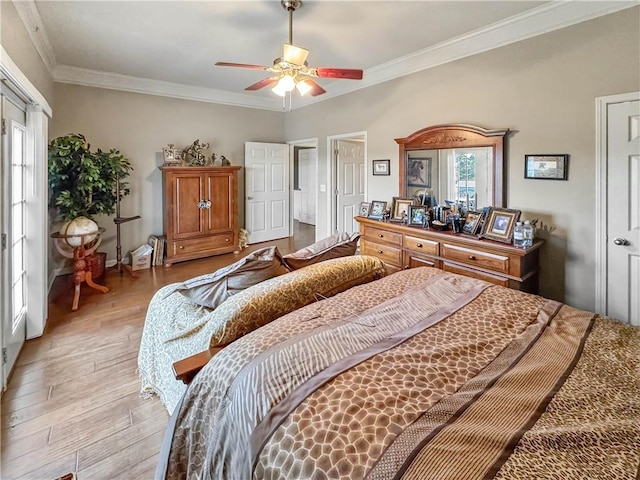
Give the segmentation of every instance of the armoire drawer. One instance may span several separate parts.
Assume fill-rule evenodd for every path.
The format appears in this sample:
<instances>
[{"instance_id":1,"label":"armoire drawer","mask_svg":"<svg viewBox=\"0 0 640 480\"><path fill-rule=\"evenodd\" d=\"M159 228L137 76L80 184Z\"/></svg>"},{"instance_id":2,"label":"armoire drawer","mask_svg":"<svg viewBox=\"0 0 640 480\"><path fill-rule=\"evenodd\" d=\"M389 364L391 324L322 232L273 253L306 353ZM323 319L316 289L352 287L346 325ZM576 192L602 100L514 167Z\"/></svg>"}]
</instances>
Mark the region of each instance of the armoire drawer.
<instances>
[{"instance_id":1,"label":"armoire drawer","mask_svg":"<svg viewBox=\"0 0 640 480\"><path fill-rule=\"evenodd\" d=\"M233 231L225 234L170 242L169 249L170 255L173 256L188 255L193 253L211 251L228 247L233 249L235 244Z\"/></svg>"},{"instance_id":2,"label":"armoire drawer","mask_svg":"<svg viewBox=\"0 0 640 480\"><path fill-rule=\"evenodd\" d=\"M509 273L509 257L490 253L468 248L442 243L441 248L441 254L444 258L474 266L502 273Z\"/></svg>"}]
</instances>

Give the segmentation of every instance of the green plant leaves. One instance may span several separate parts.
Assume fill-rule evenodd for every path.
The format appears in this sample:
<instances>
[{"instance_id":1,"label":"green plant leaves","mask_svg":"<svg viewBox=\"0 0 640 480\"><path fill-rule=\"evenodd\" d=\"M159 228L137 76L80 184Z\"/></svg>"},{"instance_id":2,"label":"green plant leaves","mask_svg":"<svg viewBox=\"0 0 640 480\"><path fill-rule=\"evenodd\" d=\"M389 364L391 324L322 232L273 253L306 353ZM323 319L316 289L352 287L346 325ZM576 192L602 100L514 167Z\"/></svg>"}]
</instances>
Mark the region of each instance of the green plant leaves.
<instances>
[{"instance_id":1,"label":"green plant leaves","mask_svg":"<svg viewBox=\"0 0 640 480\"><path fill-rule=\"evenodd\" d=\"M57 208L64 220L70 220L79 216L91 217L98 215L111 215L115 213L116 197L116 182L119 177L121 183L120 190L121 198L131 193L127 182L122 182L133 169L130 162L116 148L105 152L99 149L91 153L90 146L82 134L69 134L52 140L49 145L48 162L50 197L50 205Z\"/></svg>"}]
</instances>

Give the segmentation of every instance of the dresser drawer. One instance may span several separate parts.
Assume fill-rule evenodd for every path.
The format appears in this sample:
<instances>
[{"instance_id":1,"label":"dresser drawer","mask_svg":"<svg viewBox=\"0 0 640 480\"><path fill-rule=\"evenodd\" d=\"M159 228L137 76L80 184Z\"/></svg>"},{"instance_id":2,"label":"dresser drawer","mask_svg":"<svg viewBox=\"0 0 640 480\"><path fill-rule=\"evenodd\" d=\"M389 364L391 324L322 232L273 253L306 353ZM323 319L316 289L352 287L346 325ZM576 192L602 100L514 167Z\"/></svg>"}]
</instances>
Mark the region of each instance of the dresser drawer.
<instances>
[{"instance_id":1,"label":"dresser drawer","mask_svg":"<svg viewBox=\"0 0 640 480\"><path fill-rule=\"evenodd\" d=\"M392 232L374 227L366 226L364 232L364 236L371 240L397 245L398 247L402 246L402 234L396 232Z\"/></svg>"},{"instance_id":2,"label":"dresser drawer","mask_svg":"<svg viewBox=\"0 0 640 480\"><path fill-rule=\"evenodd\" d=\"M388 263L401 268L402 254L402 250L399 248L372 242L366 239L361 239L361 250L362 254L376 256L385 263Z\"/></svg>"},{"instance_id":3,"label":"dresser drawer","mask_svg":"<svg viewBox=\"0 0 640 480\"><path fill-rule=\"evenodd\" d=\"M479 271L471 268L467 268L463 266L451 264L443 261L442 268L445 271L462 275L486 281L493 284L509 287L509 280L506 278Z\"/></svg>"},{"instance_id":4,"label":"dresser drawer","mask_svg":"<svg viewBox=\"0 0 640 480\"><path fill-rule=\"evenodd\" d=\"M404 248L412 251L418 253L437 256L439 252L439 242L434 241L416 237L408 235L404 235L403 240L403 244Z\"/></svg>"},{"instance_id":5,"label":"dresser drawer","mask_svg":"<svg viewBox=\"0 0 640 480\"><path fill-rule=\"evenodd\" d=\"M168 252L169 256L176 256L189 255L193 253L200 253L209 251L213 251L221 249L226 249L233 250L235 246L234 232L229 232L224 234L192 239L169 242L169 248Z\"/></svg>"},{"instance_id":6,"label":"dresser drawer","mask_svg":"<svg viewBox=\"0 0 640 480\"><path fill-rule=\"evenodd\" d=\"M443 243L441 247L441 254L444 258L487 269L502 273L509 273L509 257L457 246L447 244Z\"/></svg>"}]
</instances>

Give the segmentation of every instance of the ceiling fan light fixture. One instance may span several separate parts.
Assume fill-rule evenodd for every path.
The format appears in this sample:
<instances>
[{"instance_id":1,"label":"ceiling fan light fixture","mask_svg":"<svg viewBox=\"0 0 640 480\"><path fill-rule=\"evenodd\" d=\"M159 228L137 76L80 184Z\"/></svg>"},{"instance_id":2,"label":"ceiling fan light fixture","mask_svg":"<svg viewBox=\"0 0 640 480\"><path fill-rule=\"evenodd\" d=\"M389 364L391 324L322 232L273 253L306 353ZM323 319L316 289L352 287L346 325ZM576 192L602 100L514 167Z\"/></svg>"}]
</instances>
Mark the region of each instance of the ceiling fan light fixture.
<instances>
[{"instance_id":1,"label":"ceiling fan light fixture","mask_svg":"<svg viewBox=\"0 0 640 480\"><path fill-rule=\"evenodd\" d=\"M275 87L271 90L276 94L282 97L288 92L292 91L295 87L296 83L293 77L288 74L284 74L278 81Z\"/></svg>"},{"instance_id":2,"label":"ceiling fan light fixture","mask_svg":"<svg viewBox=\"0 0 640 480\"><path fill-rule=\"evenodd\" d=\"M296 87L301 96L303 96L310 91L313 87L305 80L300 80L296 83Z\"/></svg>"},{"instance_id":3,"label":"ceiling fan light fixture","mask_svg":"<svg viewBox=\"0 0 640 480\"><path fill-rule=\"evenodd\" d=\"M304 65L309 52L309 51L303 48L294 45L288 44L283 44L283 55L282 59L287 62L296 65L300 66Z\"/></svg>"}]
</instances>

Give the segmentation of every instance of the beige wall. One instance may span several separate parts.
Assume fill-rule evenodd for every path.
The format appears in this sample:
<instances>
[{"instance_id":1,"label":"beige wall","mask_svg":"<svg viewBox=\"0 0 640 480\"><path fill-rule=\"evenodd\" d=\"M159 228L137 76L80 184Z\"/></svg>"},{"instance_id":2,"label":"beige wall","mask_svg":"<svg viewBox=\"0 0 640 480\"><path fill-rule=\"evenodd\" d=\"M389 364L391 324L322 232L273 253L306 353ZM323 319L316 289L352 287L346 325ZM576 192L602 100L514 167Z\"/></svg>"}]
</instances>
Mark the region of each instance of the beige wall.
<instances>
[{"instance_id":1,"label":"beige wall","mask_svg":"<svg viewBox=\"0 0 640 480\"><path fill-rule=\"evenodd\" d=\"M50 130L50 137L54 138L69 133L83 133L93 149L117 148L131 161L134 170L129 178L132 193L121 202L121 215L125 217L140 215L141 219L126 223L121 228L123 254L147 241L147 235L163 233L161 173L158 167L163 163L162 148L171 142L182 149L197 139L211 144L210 152L225 156L235 165L244 165L244 141L273 142L284 142L282 113L174 99L164 97L55 83L54 117ZM115 258L115 229L112 218L96 217L98 224L106 229L105 242L99 250L107 252L109 260ZM244 174L241 169L239 180L241 226L244 222Z\"/></svg>"},{"instance_id":2,"label":"beige wall","mask_svg":"<svg viewBox=\"0 0 640 480\"><path fill-rule=\"evenodd\" d=\"M12 2L2 0L0 3L0 42L13 61L21 71L46 99L49 105L53 106L53 82L52 77L43 62L33 44Z\"/></svg>"},{"instance_id":3,"label":"beige wall","mask_svg":"<svg viewBox=\"0 0 640 480\"><path fill-rule=\"evenodd\" d=\"M468 123L490 128L508 128L512 130L507 141L507 207L521 209L525 218L539 218L545 228L541 233L547 240L541 254L540 290L542 294L585 309L594 309L595 234L593 230L595 209L595 97L640 90L640 6L627 10L362 90L291 112L285 116L287 140L318 137L319 181L328 184L326 136L366 130L368 142L368 199L389 200L398 193L398 148L393 138L403 137L425 126L446 123ZM566 153L570 156L569 181L523 180L524 155L528 153ZM371 176L370 161L377 158L392 158L392 173L391 177ZM327 231L327 211L319 207L317 228ZM326 194L320 193L319 206L327 205Z\"/></svg>"}]
</instances>

